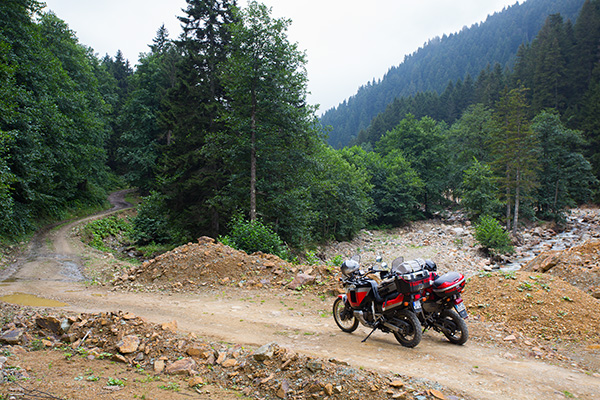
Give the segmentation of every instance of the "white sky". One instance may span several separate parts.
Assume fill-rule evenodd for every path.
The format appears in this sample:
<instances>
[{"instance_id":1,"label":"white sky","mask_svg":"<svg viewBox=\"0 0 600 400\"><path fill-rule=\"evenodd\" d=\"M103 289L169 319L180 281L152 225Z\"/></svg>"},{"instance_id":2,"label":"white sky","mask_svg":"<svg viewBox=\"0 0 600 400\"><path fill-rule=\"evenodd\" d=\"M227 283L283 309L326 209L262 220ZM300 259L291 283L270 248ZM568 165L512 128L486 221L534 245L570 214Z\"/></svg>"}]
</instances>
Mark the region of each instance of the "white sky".
<instances>
[{"instance_id":1,"label":"white sky","mask_svg":"<svg viewBox=\"0 0 600 400\"><path fill-rule=\"evenodd\" d=\"M309 103L320 104L320 114L356 93L359 87L374 79L381 79L389 68L401 64L405 56L415 51L430 39L459 31L464 27L485 20L488 15L514 4L516 0L267 0L261 2L272 8L274 17L283 17L293 20L288 32L290 41L298 43L300 49L306 51L308 57ZM178 37L181 31L177 15L184 15L185 0L44 0L49 10L53 10L74 31L82 44L92 47L99 56L113 55L120 49L133 67L137 62L139 53L148 51L157 30L164 23L173 39ZM246 6L246 0L238 0L239 5Z\"/></svg>"}]
</instances>

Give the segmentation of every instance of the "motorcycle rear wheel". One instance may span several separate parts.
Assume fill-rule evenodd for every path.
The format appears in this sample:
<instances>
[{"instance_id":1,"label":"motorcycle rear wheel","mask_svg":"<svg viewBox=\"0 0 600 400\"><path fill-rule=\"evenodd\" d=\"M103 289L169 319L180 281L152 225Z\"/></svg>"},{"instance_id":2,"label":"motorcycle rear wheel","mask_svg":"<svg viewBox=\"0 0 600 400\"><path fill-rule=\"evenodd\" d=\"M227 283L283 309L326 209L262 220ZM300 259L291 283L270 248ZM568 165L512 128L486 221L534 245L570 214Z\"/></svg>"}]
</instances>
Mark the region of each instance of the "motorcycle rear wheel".
<instances>
[{"instance_id":1,"label":"motorcycle rear wheel","mask_svg":"<svg viewBox=\"0 0 600 400\"><path fill-rule=\"evenodd\" d=\"M356 330L360 321L355 317L351 308L346 306L344 302L341 298L337 298L334 302L333 307L333 316L336 323L341 330L345 332L350 333Z\"/></svg>"},{"instance_id":2,"label":"motorcycle rear wheel","mask_svg":"<svg viewBox=\"0 0 600 400\"><path fill-rule=\"evenodd\" d=\"M462 345L467 342L468 338L468 328L466 323L457 313L457 312L451 309L446 309L441 314L441 320L442 332L451 343L459 345Z\"/></svg>"},{"instance_id":3,"label":"motorcycle rear wheel","mask_svg":"<svg viewBox=\"0 0 600 400\"><path fill-rule=\"evenodd\" d=\"M400 328L400 332L393 331L393 333L397 341L404 347L413 348L419 344L422 338L422 327L415 313L406 309L404 309L397 312L391 322Z\"/></svg>"}]
</instances>

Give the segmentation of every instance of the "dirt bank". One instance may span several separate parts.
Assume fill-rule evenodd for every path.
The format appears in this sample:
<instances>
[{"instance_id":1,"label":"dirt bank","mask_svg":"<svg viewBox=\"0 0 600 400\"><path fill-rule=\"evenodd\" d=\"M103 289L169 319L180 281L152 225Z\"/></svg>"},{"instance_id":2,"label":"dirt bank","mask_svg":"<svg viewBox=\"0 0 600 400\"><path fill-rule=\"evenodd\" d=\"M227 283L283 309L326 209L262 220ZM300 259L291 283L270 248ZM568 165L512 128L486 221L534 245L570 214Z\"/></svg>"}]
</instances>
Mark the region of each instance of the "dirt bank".
<instances>
[{"instance_id":1,"label":"dirt bank","mask_svg":"<svg viewBox=\"0 0 600 400\"><path fill-rule=\"evenodd\" d=\"M447 398L500 399L578 398L596 400L600 379L598 365L593 362L598 356L597 336L591 335L581 344L568 339L542 338L526 325L517 327L510 325L510 304L524 304L527 293L500 289L489 282L473 292L468 300L472 317L468 322L471 338L464 347L451 345L441 335L428 332L416 349L401 348L391 334L375 333L365 344L359 341L369 332L361 327L353 334L345 334L335 326L330 311L333 298L327 289L334 284L336 271L328 267L278 266L276 261L263 258L244 258L235 264L242 262L246 276L238 270L231 276L211 273L210 258L187 265L188 276L197 264L198 275L187 280L178 278L186 274L184 252L177 253L178 260L168 264L168 256L134 269L105 254L84 248L72 234L75 224L71 223L50 232L40 240L41 248L36 257L22 260L17 272L10 281L0 284L0 295L22 292L61 301L69 305L59 309L61 313L116 315L122 322L124 315L131 314L156 327L176 320L178 334L187 337L193 335L209 343L222 344L229 348L243 347L249 354L259 347L272 342L303 357L318 360L327 372L332 358L346 368L371 374L387 381L375 381L373 393L379 398L410 396L417 398L435 398L438 393ZM407 257L418 256L435 259L443 270L456 269L473 277L467 287L479 287L475 278L486 262L472 245L472 235L468 226L438 222L416 224L405 230L367 233L353 243L337 244L332 252L339 254L361 252L365 260L379 251L389 260L399 253ZM265 376L256 376L237 388L245 395L252 397L277 396L276 386L290 377L269 373ZM61 266L42 255L56 254L56 259L79 256L85 271L83 281L63 276ZM304 386L293 386L288 398L322 398L334 396L322 384L307 390L306 381ZM288 290L285 285L301 271L321 277L315 283L299 290ZM118 284L91 285L89 274L110 269ZM410 390L402 390L389 385L389 374L396 374ZM158 275L160 261L174 267L176 276ZM493 291L497 296L484 301L474 297L478 289L481 296ZM155 387L149 396L175 392ZM507 316L506 321L487 318L486 313ZM264 384L274 391L259 391L261 380L268 379ZM496 303L508 306L492 313L490 308ZM65 368L65 385L74 381ZM128 361L124 364L135 370L135 363ZM563 294L573 300L578 301L574 294ZM97 341L105 340L98 330ZM578 357L583 350L590 357ZM575 316L565 313L564 321ZM351 387L340 380L342 388ZM256 372L243 371L248 377ZM222 258L227 249L219 249ZM253 388L247 393L242 391L247 387ZM151 290L141 291L147 285Z\"/></svg>"}]
</instances>

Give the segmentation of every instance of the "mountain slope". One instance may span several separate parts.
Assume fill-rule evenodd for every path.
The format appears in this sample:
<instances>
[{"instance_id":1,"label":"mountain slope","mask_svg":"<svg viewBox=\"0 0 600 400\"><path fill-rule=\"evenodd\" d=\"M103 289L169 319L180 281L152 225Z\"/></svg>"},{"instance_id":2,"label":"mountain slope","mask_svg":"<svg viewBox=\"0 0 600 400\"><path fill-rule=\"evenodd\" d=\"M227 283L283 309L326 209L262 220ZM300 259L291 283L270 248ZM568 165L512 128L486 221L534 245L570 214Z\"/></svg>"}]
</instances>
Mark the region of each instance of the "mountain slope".
<instances>
[{"instance_id":1,"label":"mountain slope","mask_svg":"<svg viewBox=\"0 0 600 400\"><path fill-rule=\"evenodd\" d=\"M499 63L505 67L512 67L519 44L531 42L549 15L559 13L566 19L575 20L585 0L529 0L521 4L516 4L488 17L484 23L476 24L457 33L432 39L425 45L404 59L403 63L390 69L380 81L368 83L361 87L356 94L336 107L327 111L321 118L323 125L332 127L328 141L333 147L340 148L348 144L360 131L368 126L374 116L385 109L386 105L398 97L413 95L418 92L431 91L442 92L450 80L462 79L467 75L476 76L489 64Z\"/></svg>"}]
</instances>

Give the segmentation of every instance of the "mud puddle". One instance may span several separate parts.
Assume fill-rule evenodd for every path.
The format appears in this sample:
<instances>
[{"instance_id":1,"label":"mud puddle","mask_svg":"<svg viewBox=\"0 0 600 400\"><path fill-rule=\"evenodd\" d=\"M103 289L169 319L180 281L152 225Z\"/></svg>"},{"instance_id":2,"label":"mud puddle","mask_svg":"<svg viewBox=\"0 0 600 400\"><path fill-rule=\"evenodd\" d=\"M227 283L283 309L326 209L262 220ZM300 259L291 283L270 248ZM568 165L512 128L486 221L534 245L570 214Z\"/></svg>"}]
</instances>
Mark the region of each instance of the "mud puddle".
<instances>
[{"instance_id":1,"label":"mud puddle","mask_svg":"<svg viewBox=\"0 0 600 400\"><path fill-rule=\"evenodd\" d=\"M63 302L57 301L55 300L42 298L31 294L21 293L14 293L10 295L0 296L0 301L3 301L7 303L25 306L44 307L64 307L69 305Z\"/></svg>"}]
</instances>

